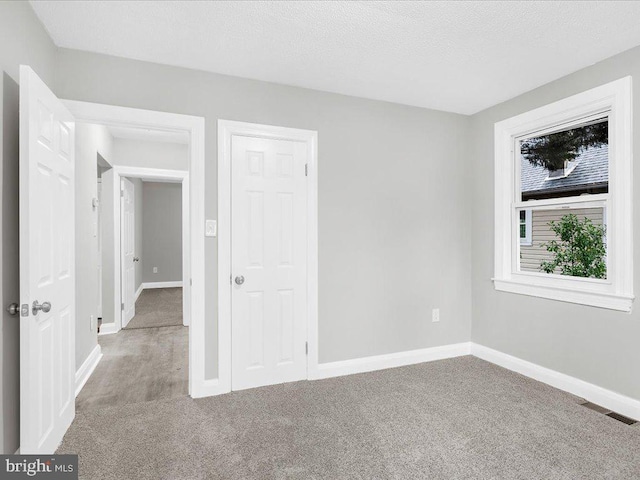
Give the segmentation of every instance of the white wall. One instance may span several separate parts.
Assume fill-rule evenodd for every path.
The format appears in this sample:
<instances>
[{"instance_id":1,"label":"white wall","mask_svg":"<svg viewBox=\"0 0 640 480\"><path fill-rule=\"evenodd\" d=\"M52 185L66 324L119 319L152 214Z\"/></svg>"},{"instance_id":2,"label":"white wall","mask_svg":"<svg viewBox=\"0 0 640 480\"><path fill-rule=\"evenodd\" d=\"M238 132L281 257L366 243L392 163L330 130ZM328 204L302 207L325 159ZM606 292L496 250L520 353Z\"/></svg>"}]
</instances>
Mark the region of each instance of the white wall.
<instances>
[{"instance_id":1,"label":"white wall","mask_svg":"<svg viewBox=\"0 0 640 480\"><path fill-rule=\"evenodd\" d=\"M102 174L102 208L101 215L102 227L101 229L102 241L102 318L103 324L114 323L116 311L114 308L114 277L115 273L114 264L115 260L114 255L114 210L113 185L115 180L115 176L113 170L108 170Z\"/></svg>"},{"instance_id":2,"label":"white wall","mask_svg":"<svg viewBox=\"0 0 640 480\"><path fill-rule=\"evenodd\" d=\"M468 341L470 336L471 206L473 199L463 179L468 173L470 160L466 154L469 120L464 116L161 65L60 48L56 86L63 98L201 116L206 119L205 146L206 217L217 219L217 119L227 119L315 130L319 132L319 353L321 363ZM206 285L206 376L217 377L217 241L207 237L205 249ZM431 323L431 308L441 308L441 322Z\"/></svg>"},{"instance_id":3,"label":"white wall","mask_svg":"<svg viewBox=\"0 0 640 480\"><path fill-rule=\"evenodd\" d=\"M182 259L182 184L172 183L142 182L143 190L144 205L142 209L142 246L143 254L141 263L144 283L178 281L183 281ZM157 273L153 272L153 267L157 267Z\"/></svg>"},{"instance_id":4,"label":"white wall","mask_svg":"<svg viewBox=\"0 0 640 480\"><path fill-rule=\"evenodd\" d=\"M75 178L76 230L75 234L76 246L76 368L79 368L97 344L98 292L99 285L97 208L93 207L93 199L97 198L98 153L109 163L112 157L112 138L105 126L77 123L76 128L76 147Z\"/></svg>"},{"instance_id":5,"label":"white wall","mask_svg":"<svg viewBox=\"0 0 640 480\"><path fill-rule=\"evenodd\" d=\"M640 303L636 300L632 314L495 291L492 284L494 251L493 239L494 195L493 167L494 151L494 123L513 116L628 75L633 75L634 102L633 110L636 123L640 116L640 48L635 48L473 116L470 143L473 147L473 154L468 157L470 175L467 180L472 201L469 205L473 212L473 341L548 368L640 400L640 378L636 367L640 364L640 349L637 342L640 337ZM640 196L636 195L634 201L634 239L640 234ZM636 286L640 273L640 249L636 240L634 258ZM640 144L640 129L634 128L634 140L637 149ZM633 181L640 186L640 168L635 168Z\"/></svg>"},{"instance_id":6,"label":"white wall","mask_svg":"<svg viewBox=\"0 0 640 480\"><path fill-rule=\"evenodd\" d=\"M188 170L188 146L179 144L171 143L133 140L117 138L114 141L114 165L177 170Z\"/></svg>"}]
</instances>

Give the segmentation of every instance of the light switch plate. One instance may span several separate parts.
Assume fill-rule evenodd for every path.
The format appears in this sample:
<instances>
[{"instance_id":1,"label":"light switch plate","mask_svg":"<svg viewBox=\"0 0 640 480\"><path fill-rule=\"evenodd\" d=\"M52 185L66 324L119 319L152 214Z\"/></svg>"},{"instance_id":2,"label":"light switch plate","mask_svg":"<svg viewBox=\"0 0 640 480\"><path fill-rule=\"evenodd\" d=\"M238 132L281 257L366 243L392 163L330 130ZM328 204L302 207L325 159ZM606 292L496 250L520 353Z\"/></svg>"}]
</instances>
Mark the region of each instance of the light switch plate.
<instances>
[{"instance_id":1,"label":"light switch plate","mask_svg":"<svg viewBox=\"0 0 640 480\"><path fill-rule=\"evenodd\" d=\"M205 235L207 237L216 237L217 235L217 221L215 220L206 220L206 224Z\"/></svg>"}]
</instances>

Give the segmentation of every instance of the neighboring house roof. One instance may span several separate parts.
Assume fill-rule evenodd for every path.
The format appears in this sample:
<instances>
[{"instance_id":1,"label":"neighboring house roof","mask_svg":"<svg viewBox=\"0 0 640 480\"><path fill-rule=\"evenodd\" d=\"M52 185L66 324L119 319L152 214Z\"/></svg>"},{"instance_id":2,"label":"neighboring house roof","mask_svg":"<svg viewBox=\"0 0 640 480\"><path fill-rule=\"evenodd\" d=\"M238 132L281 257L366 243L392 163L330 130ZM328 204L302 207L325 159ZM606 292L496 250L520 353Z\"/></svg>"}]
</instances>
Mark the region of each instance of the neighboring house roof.
<instances>
[{"instance_id":1,"label":"neighboring house roof","mask_svg":"<svg viewBox=\"0 0 640 480\"><path fill-rule=\"evenodd\" d=\"M565 178L548 179L549 173L546 168L533 165L523 157L521 161L521 190L524 197L531 197L537 195L558 192L571 192L575 194L580 192L608 186L608 144L600 147L592 147L585 150L571 163L575 166Z\"/></svg>"}]
</instances>

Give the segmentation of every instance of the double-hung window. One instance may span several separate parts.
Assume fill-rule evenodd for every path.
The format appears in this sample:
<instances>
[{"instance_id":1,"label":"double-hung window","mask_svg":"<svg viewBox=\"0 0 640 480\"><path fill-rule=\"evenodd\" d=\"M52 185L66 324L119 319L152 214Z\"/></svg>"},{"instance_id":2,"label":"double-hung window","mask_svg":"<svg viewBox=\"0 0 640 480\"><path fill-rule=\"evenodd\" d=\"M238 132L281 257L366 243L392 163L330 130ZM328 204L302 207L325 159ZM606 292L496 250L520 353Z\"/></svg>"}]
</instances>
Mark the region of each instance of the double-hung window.
<instances>
[{"instance_id":1,"label":"double-hung window","mask_svg":"<svg viewBox=\"0 0 640 480\"><path fill-rule=\"evenodd\" d=\"M633 299L632 218L631 77L627 77L495 124L495 265L494 286L498 290L630 312Z\"/></svg>"}]
</instances>

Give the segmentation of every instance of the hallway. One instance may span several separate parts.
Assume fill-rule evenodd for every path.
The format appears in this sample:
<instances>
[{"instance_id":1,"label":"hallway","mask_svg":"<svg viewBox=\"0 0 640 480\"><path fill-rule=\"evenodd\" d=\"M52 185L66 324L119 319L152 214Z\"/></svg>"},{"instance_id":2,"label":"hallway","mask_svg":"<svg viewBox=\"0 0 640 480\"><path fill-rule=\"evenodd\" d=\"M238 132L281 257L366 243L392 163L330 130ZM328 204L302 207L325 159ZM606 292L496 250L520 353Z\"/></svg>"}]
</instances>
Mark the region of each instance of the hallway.
<instances>
[{"instance_id":1,"label":"hallway","mask_svg":"<svg viewBox=\"0 0 640 480\"><path fill-rule=\"evenodd\" d=\"M99 336L99 342L104 356L76 399L76 408L78 412L149 401L188 396L188 327L182 326L182 288L169 289L155 289L143 291L136 303L136 314L127 327L115 334Z\"/></svg>"},{"instance_id":2,"label":"hallway","mask_svg":"<svg viewBox=\"0 0 640 480\"><path fill-rule=\"evenodd\" d=\"M183 288L155 288L143 290L135 303L135 315L127 325L125 329L129 330L143 328L156 327L177 326L183 324Z\"/></svg>"},{"instance_id":3,"label":"hallway","mask_svg":"<svg viewBox=\"0 0 640 480\"><path fill-rule=\"evenodd\" d=\"M99 340L104 357L76 399L76 411L82 411L155 400L186 396L188 392L188 328L181 326L121 330L118 334L101 336Z\"/></svg>"}]
</instances>

